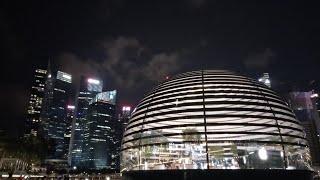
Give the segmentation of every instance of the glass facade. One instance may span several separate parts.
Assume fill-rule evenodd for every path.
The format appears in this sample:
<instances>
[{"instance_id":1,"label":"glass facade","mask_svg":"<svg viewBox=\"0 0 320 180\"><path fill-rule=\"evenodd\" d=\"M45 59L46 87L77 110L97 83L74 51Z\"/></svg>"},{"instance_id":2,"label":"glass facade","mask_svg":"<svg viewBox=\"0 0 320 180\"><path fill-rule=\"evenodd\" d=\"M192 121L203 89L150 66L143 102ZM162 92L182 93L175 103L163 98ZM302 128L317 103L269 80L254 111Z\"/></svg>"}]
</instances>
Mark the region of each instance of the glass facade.
<instances>
[{"instance_id":1,"label":"glass facade","mask_svg":"<svg viewBox=\"0 0 320 180\"><path fill-rule=\"evenodd\" d=\"M76 113L75 118L72 125L72 130L70 146L69 153L70 156L69 161L69 165L70 165L75 168L82 167L86 166L85 165L83 159L83 154L84 134L88 124L87 119L89 104L96 95L102 91L103 82L101 80L89 78L84 76L81 76L79 92L78 91L77 100Z\"/></svg>"},{"instance_id":2,"label":"glass facade","mask_svg":"<svg viewBox=\"0 0 320 180\"><path fill-rule=\"evenodd\" d=\"M310 156L303 128L287 104L277 94L264 84L255 80L226 71L203 70L185 73L174 77L158 86L145 97L140 102L132 114L123 137L121 155L121 171L142 170L187 169L304 169L310 169Z\"/></svg>"},{"instance_id":3,"label":"glass facade","mask_svg":"<svg viewBox=\"0 0 320 180\"><path fill-rule=\"evenodd\" d=\"M115 120L115 103L111 103L115 101L116 95L116 91L108 91L97 94L90 103L88 108L87 117L87 125L84 131L84 142L82 156L82 160L85 167L91 169L112 169L112 153L114 149L115 140L113 136L114 132L113 124ZM108 95L113 92L113 96Z\"/></svg>"},{"instance_id":4,"label":"glass facade","mask_svg":"<svg viewBox=\"0 0 320 180\"><path fill-rule=\"evenodd\" d=\"M67 106L72 91L71 80L71 75L60 71L58 71L56 76L50 73L49 73L46 81L45 96L44 95L43 109L41 113L41 134L50 144L51 148L49 153L47 159L59 159L66 160L66 156L68 152L69 143L65 141L65 133L70 122L67 116L68 113ZM68 77L66 80L63 76Z\"/></svg>"},{"instance_id":5,"label":"glass facade","mask_svg":"<svg viewBox=\"0 0 320 180\"><path fill-rule=\"evenodd\" d=\"M32 86L31 93L28 105L27 114L26 129L25 133L26 135L30 135L37 136L38 134L38 130L40 122L40 117L44 95L46 78L47 76L47 71L42 69L36 69L35 71L34 80Z\"/></svg>"}]
</instances>

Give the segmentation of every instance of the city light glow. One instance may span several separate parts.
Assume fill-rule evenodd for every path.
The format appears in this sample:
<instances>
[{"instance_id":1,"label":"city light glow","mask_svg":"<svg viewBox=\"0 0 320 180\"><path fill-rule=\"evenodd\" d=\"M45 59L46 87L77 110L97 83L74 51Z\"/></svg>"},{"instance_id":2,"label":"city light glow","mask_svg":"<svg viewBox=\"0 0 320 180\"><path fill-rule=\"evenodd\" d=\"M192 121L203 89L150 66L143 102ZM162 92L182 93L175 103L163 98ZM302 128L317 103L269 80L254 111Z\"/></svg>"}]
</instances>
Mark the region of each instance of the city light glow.
<instances>
[{"instance_id":1,"label":"city light glow","mask_svg":"<svg viewBox=\"0 0 320 180\"><path fill-rule=\"evenodd\" d=\"M96 84L100 84L100 81L95 79L89 78L88 81L88 83Z\"/></svg>"},{"instance_id":2,"label":"city light glow","mask_svg":"<svg viewBox=\"0 0 320 180\"><path fill-rule=\"evenodd\" d=\"M258 152L259 158L262 160L267 160L268 158L267 152L265 148L261 148Z\"/></svg>"},{"instance_id":3,"label":"city light glow","mask_svg":"<svg viewBox=\"0 0 320 180\"><path fill-rule=\"evenodd\" d=\"M64 74L63 73L62 77L67 79L71 80L72 77L70 75Z\"/></svg>"},{"instance_id":4,"label":"city light glow","mask_svg":"<svg viewBox=\"0 0 320 180\"><path fill-rule=\"evenodd\" d=\"M122 111L130 111L131 109L131 107L129 106L123 106L122 109Z\"/></svg>"},{"instance_id":5,"label":"city light glow","mask_svg":"<svg viewBox=\"0 0 320 180\"><path fill-rule=\"evenodd\" d=\"M67 108L70 109L75 109L75 106L73 105L68 105Z\"/></svg>"},{"instance_id":6,"label":"city light glow","mask_svg":"<svg viewBox=\"0 0 320 180\"><path fill-rule=\"evenodd\" d=\"M267 79L266 78L265 83L269 84L271 82L269 81L271 80Z\"/></svg>"}]
</instances>

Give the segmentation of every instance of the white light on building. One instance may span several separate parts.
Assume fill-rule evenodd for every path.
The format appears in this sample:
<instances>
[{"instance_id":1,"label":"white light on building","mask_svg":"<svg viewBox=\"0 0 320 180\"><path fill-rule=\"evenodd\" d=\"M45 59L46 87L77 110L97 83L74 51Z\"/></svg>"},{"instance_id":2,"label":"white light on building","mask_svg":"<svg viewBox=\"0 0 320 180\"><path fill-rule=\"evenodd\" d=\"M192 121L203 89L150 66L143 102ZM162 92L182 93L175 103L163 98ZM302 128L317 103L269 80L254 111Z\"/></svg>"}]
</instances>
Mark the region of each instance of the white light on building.
<instances>
[{"instance_id":1,"label":"white light on building","mask_svg":"<svg viewBox=\"0 0 320 180\"><path fill-rule=\"evenodd\" d=\"M123 106L122 109L122 111L130 111L131 109L131 107L129 106Z\"/></svg>"},{"instance_id":2,"label":"white light on building","mask_svg":"<svg viewBox=\"0 0 320 180\"><path fill-rule=\"evenodd\" d=\"M259 148L258 154L260 159L263 160L267 160L268 158L267 152L265 148L261 148L260 150Z\"/></svg>"},{"instance_id":3,"label":"white light on building","mask_svg":"<svg viewBox=\"0 0 320 180\"><path fill-rule=\"evenodd\" d=\"M75 109L75 106L71 105L68 105L67 108L70 109Z\"/></svg>"},{"instance_id":4,"label":"white light on building","mask_svg":"<svg viewBox=\"0 0 320 180\"><path fill-rule=\"evenodd\" d=\"M258 79L258 81L263 83L269 87L271 87L271 83L269 73L263 73L263 76L262 77Z\"/></svg>"},{"instance_id":5,"label":"white light on building","mask_svg":"<svg viewBox=\"0 0 320 180\"><path fill-rule=\"evenodd\" d=\"M88 81L88 83L96 84L100 84L100 81L98 80L89 78Z\"/></svg>"}]
</instances>

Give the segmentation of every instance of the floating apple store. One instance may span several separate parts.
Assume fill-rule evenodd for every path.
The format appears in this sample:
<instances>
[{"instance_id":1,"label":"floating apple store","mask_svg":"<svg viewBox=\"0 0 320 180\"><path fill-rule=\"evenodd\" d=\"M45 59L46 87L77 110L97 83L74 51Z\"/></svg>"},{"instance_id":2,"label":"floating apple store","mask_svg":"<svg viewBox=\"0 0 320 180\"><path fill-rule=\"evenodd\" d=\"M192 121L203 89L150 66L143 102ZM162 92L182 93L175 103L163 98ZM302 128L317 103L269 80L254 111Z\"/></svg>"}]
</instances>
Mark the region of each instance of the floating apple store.
<instances>
[{"instance_id":1,"label":"floating apple store","mask_svg":"<svg viewBox=\"0 0 320 180\"><path fill-rule=\"evenodd\" d=\"M171 170L210 169L294 169L310 170L310 162L309 151L302 126L286 103L272 90L265 85L255 80L226 71L210 70L203 70L184 73L176 76L158 86L145 97L141 101L133 112L123 137L121 157L121 168L122 172L138 171Z\"/></svg>"}]
</instances>

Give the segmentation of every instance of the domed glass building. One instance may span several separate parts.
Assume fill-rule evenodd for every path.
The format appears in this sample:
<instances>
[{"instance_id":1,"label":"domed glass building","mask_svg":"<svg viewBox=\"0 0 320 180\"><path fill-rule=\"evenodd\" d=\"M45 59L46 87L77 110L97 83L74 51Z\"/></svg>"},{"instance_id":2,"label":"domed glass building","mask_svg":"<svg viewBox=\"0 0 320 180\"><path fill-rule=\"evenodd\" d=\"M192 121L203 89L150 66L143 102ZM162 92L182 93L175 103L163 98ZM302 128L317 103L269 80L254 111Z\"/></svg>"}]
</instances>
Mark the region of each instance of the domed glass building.
<instances>
[{"instance_id":1,"label":"domed glass building","mask_svg":"<svg viewBox=\"0 0 320 180\"><path fill-rule=\"evenodd\" d=\"M204 70L185 73L176 76L158 86L145 97L141 101L133 112L123 137L121 156L121 171L143 170L220 169L310 169L309 151L302 126L286 103L272 90L265 85L255 80L226 71L210 70Z\"/></svg>"}]
</instances>

